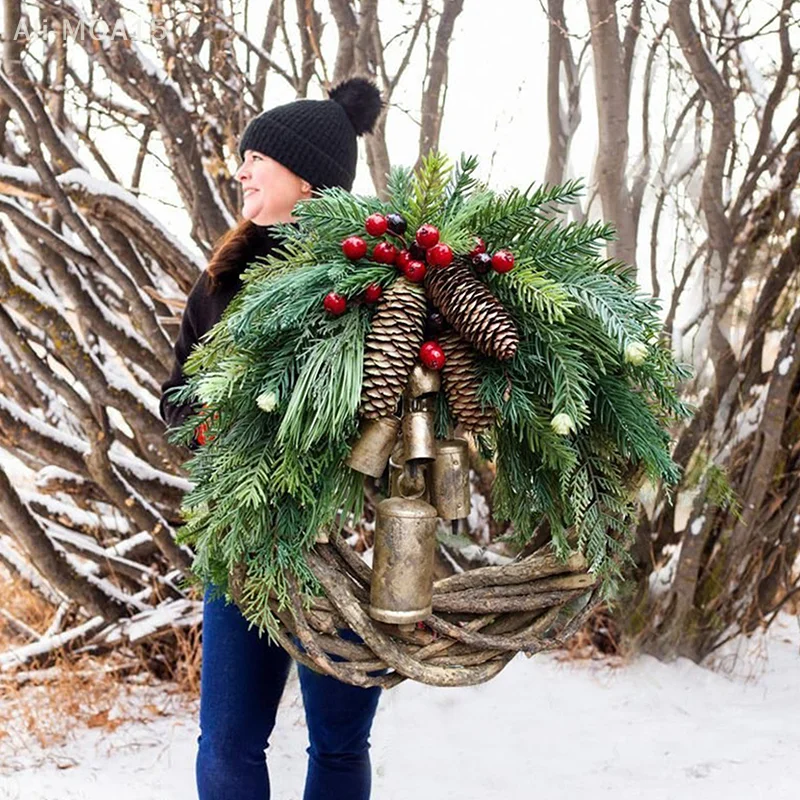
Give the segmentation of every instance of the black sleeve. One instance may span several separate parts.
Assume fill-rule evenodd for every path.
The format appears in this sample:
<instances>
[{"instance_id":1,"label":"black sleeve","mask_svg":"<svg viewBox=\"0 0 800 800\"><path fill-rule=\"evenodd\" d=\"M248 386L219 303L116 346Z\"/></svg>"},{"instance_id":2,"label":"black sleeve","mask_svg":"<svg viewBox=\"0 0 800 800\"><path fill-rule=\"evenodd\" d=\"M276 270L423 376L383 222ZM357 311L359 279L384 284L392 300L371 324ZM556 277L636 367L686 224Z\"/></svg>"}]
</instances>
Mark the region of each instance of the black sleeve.
<instances>
[{"instance_id":1,"label":"black sleeve","mask_svg":"<svg viewBox=\"0 0 800 800\"><path fill-rule=\"evenodd\" d=\"M174 346L174 359L172 373L161 385L161 395L159 409L162 418L169 428L178 426L186 417L197 410L192 403L176 404L166 396L167 389L187 383L182 367L192 349L204 332L200 323L202 319L202 311L198 315L206 293L206 275L205 270L198 278L188 295L181 321L178 336Z\"/></svg>"}]
</instances>

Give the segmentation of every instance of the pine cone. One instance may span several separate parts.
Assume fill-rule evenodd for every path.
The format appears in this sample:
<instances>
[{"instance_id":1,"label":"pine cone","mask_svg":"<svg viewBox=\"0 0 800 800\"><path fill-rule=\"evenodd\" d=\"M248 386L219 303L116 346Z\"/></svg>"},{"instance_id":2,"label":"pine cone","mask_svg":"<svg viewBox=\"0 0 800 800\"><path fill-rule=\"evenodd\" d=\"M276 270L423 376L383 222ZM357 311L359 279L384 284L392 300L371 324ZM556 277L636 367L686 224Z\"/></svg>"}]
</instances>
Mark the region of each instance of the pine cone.
<instances>
[{"instance_id":1,"label":"pine cone","mask_svg":"<svg viewBox=\"0 0 800 800\"><path fill-rule=\"evenodd\" d=\"M459 423L468 431L478 433L490 427L494 420L495 412L490 406L482 409L478 394L480 380L477 374L476 354L471 345L451 329L439 336L439 342L445 353L446 360L442 372L442 380L451 410Z\"/></svg>"},{"instance_id":2,"label":"pine cone","mask_svg":"<svg viewBox=\"0 0 800 800\"><path fill-rule=\"evenodd\" d=\"M423 287L400 276L380 299L365 344L363 381L360 413L366 418L374 419L394 414L423 341L423 328L426 315L426 299Z\"/></svg>"},{"instance_id":3,"label":"pine cone","mask_svg":"<svg viewBox=\"0 0 800 800\"><path fill-rule=\"evenodd\" d=\"M461 261L454 261L449 267L429 270L426 279L426 284L430 297L449 323L474 347L482 353L503 360L513 358L520 340L514 321L503 306L483 283L474 276L470 268Z\"/></svg>"}]
</instances>

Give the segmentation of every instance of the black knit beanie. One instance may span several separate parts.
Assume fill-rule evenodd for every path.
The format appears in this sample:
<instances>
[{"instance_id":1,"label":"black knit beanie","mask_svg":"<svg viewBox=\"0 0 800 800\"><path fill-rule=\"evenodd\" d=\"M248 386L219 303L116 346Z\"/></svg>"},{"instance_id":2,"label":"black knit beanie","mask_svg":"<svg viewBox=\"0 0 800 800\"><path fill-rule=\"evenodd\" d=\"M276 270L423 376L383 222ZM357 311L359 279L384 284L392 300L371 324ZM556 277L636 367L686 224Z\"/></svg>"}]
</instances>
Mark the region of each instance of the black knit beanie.
<instances>
[{"instance_id":1,"label":"black knit beanie","mask_svg":"<svg viewBox=\"0 0 800 800\"><path fill-rule=\"evenodd\" d=\"M252 119L243 132L239 145L239 154L243 159L245 150L251 149L271 157L308 182L316 189L341 187L349 191L354 183L357 161L357 136L371 131L382 108L380 92L376 85L368 79L356 77L342 82L330 90L328 100L302 99L272 108Z\"/></svg>"}]
</instances>

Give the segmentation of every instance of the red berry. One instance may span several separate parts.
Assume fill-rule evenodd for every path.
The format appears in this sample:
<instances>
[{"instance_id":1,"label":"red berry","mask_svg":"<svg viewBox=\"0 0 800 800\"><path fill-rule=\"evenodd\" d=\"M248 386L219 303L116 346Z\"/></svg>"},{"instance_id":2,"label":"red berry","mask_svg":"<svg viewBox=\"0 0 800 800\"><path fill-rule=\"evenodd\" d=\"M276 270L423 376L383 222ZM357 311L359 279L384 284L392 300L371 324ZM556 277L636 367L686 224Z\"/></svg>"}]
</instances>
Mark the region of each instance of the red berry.
<instances>
[{"instance_id":1,"label":"red berry","mask_svg":"<svg viewBox=\"0 0 800 800\"><path fill-rule=\"evenodd\" d=\"M485 253L487 249L486 245L483 239L479 237L475 237L475 245L471 251L469 252L469 256L472 258L481 253Z\"/></svg>"},{"instance_id":2,"label":"red berry","mask_svg":"<svg viewBox=\"0 0 800 800\"><path fill-rule=\"evenodd\" d=\"M393 264L398 254L398 250L392 243L384 241L376 244L373 250L372 257L376 262L387 264Z\"/></svg>"},{"instance_id":3,"label":"red berry","mask_svg":"<svg viewBox=\"0 0 800 800\"><path fill-rule=\"evenodd\" d=\"M335 292L329 292L324 299L323 304L326 311L335 316L341 315L346 309L346 298L343 296Z\"/></svg>"},{"instance_id":4,"label":"red berry","mask_svg":"<svg viewBox=\"0 0 800 800\"><path fill-rule=\"evenodd\" d=\"M444 352L438 342L432 341L428 341L421 346L419 354L423 364L430 369L439 370L444 366L446 360Z\"/></svg>"},{"instance_id":5,"label":"red berry","mask_svg":"<svg viewBox=\"0 0 800 800\"><path fill-rule=\"evenodd\" d=\"M405 269L404 273L407 279L413 282L418 283L424 280L427 271L424 262L413 260L408 263Z\"/></svg>"},{"instance_id":6,"label":"red berry","mask_svg":"<svg viewBox=\"0 0 800 800\"><path fill-rule=\"evenodd\" d=\"M366 219L365 224L366 231L373 236L382 236L388 230L388 222L385 216L379 213L376 213L371 215Z\"/></svg>"},{"instance_id":7,"label":"red berry","mask_svg":"<svg viewBox=\"0 0 800 800\"><path fill-rule=\"evenodd\" d=\"M343 240L342 245L342 249L345 256L349 259L356 260L365 256L367 251L367 245L364 239L358 236L351 236Z\"/></svg>"},{"instance_id":8,"label":"red berry","mask_svg":"<svg viewBox=\"0 0 800 800\"><path fill-rule=\"evenodd\" d=\"M442 243L438 243L429 249L426 254L428 264L434 267L447 267L452 263L453 257L453 253L452 249L449 245Z\"/></svg>"},{"instance_id":9,"label":"red berry","mask_svg":"<svg viewBox=\"0 0 800 800\"><path fill-rule=\"evenodd\" d=\"M376 303L382 294L382 288L379 284L371 283L365 288L365 301L368 303Z\"/></svg>"},{"instance_id":10,"label":"red berry","mask_svg":"<svg viewBox=\"0 0 800 800\"><path fill-rule=\"evenodd\" d=\"M408 264L412 259L411 255L409 251L405 249L399 251L394 263L397 268L404 272Z\"/></svg>"},{"instance_id":11,"label":"red berry","mask_svg":"<svg viewBox=\"0 0 800 800\"><path fill-rule=\"evenodd\" d=\"M492 255L492 268L499 273L506 273L513 269L514 265L514 256L509 250L499 250Z\"/></svg>"},{"instance_id":12,"label":"red berry","mask_svg":"<svg viewBox=\"0 0 800 800\"><path fill-rule=\"evenodd\" d=\"M429 248L432 247L438 243L440 234L438 229L434 226L430 224L424 224L416 231L416 240L419 245L425 248Z\"/></svg>"}]
</instances>

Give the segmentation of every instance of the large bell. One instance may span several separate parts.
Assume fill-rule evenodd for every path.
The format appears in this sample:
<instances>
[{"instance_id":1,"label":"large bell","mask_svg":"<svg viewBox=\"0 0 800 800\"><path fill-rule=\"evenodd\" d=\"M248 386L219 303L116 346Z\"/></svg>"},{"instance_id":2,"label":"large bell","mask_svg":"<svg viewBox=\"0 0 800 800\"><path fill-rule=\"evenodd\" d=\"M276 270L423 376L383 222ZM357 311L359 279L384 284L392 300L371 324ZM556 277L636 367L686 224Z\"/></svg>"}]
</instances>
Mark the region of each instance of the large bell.
<instances>
[{"instance_id":1,"label":"large bell","mask_svg":"<svg viewBox=\"0 0 800 800\"><path fill-rule=\"evenodd\" d=\"M354 444L346 463L353 469L376 478L380 478L384 472L397 439L401 420L394 416L388 416L376 419L362 419L359 428L359 437Z\"/></svg>"},{"instance_id":2,"label":"large bell","mask_svg":"<svg viewBox=\"0 0 800 800\"><path fill-rule=\"evenodd\" d=\"M407 624L423 620L432 613L433 570L436 541L437 513L433 506L417 497L400 497L387 498L377 505L369 612L371 618L391 624Z\"/></svg>"},{"instance_id":3,"label":"large bell","mask_svg":"<svg viewBox=\"0 0 800 800\"><path fill-rule=\"evenodd\" d=\"M465 439L457 438L436 441L437 451L436 458L428 467L430 479L430 501L436 508L438 516L446 520L462 519L468 516L471 508L471 497L469 477L469 457L468 444Z\"/></svg>"}]
</instances>

